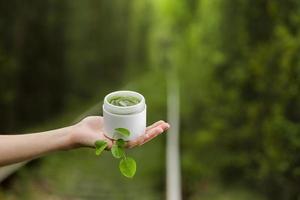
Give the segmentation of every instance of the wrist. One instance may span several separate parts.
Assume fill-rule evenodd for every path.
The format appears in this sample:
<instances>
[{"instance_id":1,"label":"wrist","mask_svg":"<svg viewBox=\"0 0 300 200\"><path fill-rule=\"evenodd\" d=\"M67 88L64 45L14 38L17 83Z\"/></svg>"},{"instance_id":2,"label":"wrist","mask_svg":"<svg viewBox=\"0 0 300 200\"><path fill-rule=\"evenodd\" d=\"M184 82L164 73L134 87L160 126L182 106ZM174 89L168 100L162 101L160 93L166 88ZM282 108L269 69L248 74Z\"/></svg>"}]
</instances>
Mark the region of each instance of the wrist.
<instances>
[{"instance_id":1,"label":"wrist","mask_svg":"<svg viewBox=\"0 0 300 200\"><path fill-rule=\"evenodd\" d=\"M62 143L62 148L60 149L65 150L69 150L75 148L76 148L77 145L75 140L74 139L73 135L74 135L75 130L75 126L73 125L71 126L70 126L63 128L63 130L61 134L62 138L61 136L63 142Z\"/></svg>"},{"instance_id":2,"label":"wrist","mask_svg":"<svg viewBox=\"0 0 300 200\"><path fill-rule=\"evenodd\" d=\"M65 146L64 150L76 149L77 148L89 146L91 145L87 145L88 142L90 138L89 139L89 135L82 134L86 132L85 131L80 123L77 124L75 124L68 127L66 127L66 131L64 132L68 133L66 135L65 142ZM84 137L82 136L85 135Z\"/></svg>"}]
</instances>

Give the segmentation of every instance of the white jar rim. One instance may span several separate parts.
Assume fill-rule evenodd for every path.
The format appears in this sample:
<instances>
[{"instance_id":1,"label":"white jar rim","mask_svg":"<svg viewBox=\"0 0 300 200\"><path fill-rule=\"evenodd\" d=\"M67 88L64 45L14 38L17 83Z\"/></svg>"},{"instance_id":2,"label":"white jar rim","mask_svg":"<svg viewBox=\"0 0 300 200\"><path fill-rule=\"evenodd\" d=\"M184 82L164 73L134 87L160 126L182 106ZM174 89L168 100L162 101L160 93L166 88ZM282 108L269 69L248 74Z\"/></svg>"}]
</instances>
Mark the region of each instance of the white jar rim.
<instances>
[{"instance_id":1,"label":"white jar rim","mask_svg":"<svg viewBox=\"0 0 300 200\"><path fill-rule=\"evenodd\" d=\"M122 91L117 91L110 93L104 97L104 107L106 110L107 111L114 114L123 115L127 115L135 113L138 113L143 111L145 107L145 100L144 96L137 92L125 90L120 90ZM127 107L113 105L110 103L109 102L110 98L114 97L115 96L131 96L139 99L140 101L139 103L131 106L125 106Z\"/></svg>"}]
</instances>

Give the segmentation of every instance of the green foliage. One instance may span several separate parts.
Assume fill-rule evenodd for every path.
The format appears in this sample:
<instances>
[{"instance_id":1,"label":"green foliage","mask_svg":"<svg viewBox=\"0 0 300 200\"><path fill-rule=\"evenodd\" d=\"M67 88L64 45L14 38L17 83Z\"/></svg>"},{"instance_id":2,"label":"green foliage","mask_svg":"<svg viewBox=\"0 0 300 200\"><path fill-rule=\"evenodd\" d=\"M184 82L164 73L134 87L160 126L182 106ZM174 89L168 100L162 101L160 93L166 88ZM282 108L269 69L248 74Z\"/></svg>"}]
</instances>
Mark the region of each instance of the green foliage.
<instances>
[{"instance_id":1,"label":"green foliage","mask_svg":"<svg viewBox=\"0 0 300 200\"><path fill-rule=\"evenodd\" d=\"M130 135L130 131L128 129L124 128L116 128L115 131L119 134L123 136L128 137Z\"/></svg>"},{"instance_id":2,"label":"green foliage","mask_svg":"<svg viewBox=\"0 0 300 200\"><path fill-rule=\"evenodd\" d=\"M119 164L119 168L123 175L129 178L131 178L135 175L136 171L136 164L135 160L129 157L126 157L122 159L121 160Z\"/></svg>"},{"instance_id":3,"label":"green foliage","mask_svg":"<svg viewBox=\"0 0 300 200\"><path fill-rule=\"evenodd\" d=\"M114 158L121 159L119 163L119 167L120 171L125 177L129 178L133 178L136 172L136 163L134 159L126 156L125 149L126 143L123 139L119 139L112 145L111 152ZM107 147L107 142L99 140L95 142L96 154L96 155L100 155L103 150ZM126 136L130 136L130 133L128 129L122 128L118 128L116 129L121 135Z\"/></svg>"},{"instance_id":4,"label":"green foliage","mask_svg":"<svg viewBox=\"0 0 300 200\"><path fill-rule=\"evenodd\" d=\"M118 143L117 143L113 145L112 146L111 151L113 156L116 158L120 158L125 156L125 153L123 147L118 145Z\"/></svg>"},{"instance_id":5,"label":"green foliage","mask_svg":"<svg viewBox=\"0 0 300 200\"><path fill-rule=\"evenodd\" d=\"M6 130L47 119L55 113L64 112L66 108L81 107L83 102L100 96L122 85L128 89L139 90L145 94L148 108L151 108L150 121L165 118L166 104L166 88L165 77L169 75L170 68L175 69L180 78L181 106L181 140L183 187L186 194L196 198L201 188L202 180L207 180L203 187L210 187L211 180L217 180L225 183L219 187L239 185L260 193L268 199L299 199L300 169L299 170L300 133L299 121L300 117L300 56L300 4L298 0L275 0L271 1L249 0L224 1L220 0L163 0L101 1L89 0L68 2L54 1L43 3L35 2L22 6L12 6L3 0L1 7L0 35L2 39L0 43L0 93L1 127ZM124 141L119 140L116 146L124 148ZM162 179L156 187L163 184ZM13 5L20 5L16 0Z\"/></svg>"},{"instance_id":6,"label":"green foliage","mask_svg":"<svg viewBox=\"0 0 300 200\"><path fill-rule=\"evenodd\" d=\"M106 141L101 140L97 140L95 143L95 153L98 157L102 152L108 145Z\"/></svg>"},{"instance_id":7,"label":"green foliage","mask_svg":"<svg viewBox=\"0 0 300 200\"><path fill-rule=\"evenodd\" d=\"M118 139L116 142L116 144L120 147L125 147L125 143L126 144L124 140L122 139Z\"/></svg>"},{"instance_id":8,"label":"green foliage","mask_svg":"<svg viewBox=\"0 0 300 200\"><path fill-rule=\"evenodd\" d=\"M165 0L155 6L157 11L156 16L161 19L154 26L151 39L153 58L154 63L162 68L166 66L177 68L181 83L181 108L183 168L183 178L189 180L190 187L201 178L219 179L226 184L250 186L270 199L294 199L300 195L298 188L300 181L298 173L299 156L300 128L299 124L300 114L299 110L300 60L299 52L300 48L300 2L295 0L285 1L223 1L217 0L185 1L175 4ZM193 7L188 6L193 1Z\"/></svg>"}]
</instances>

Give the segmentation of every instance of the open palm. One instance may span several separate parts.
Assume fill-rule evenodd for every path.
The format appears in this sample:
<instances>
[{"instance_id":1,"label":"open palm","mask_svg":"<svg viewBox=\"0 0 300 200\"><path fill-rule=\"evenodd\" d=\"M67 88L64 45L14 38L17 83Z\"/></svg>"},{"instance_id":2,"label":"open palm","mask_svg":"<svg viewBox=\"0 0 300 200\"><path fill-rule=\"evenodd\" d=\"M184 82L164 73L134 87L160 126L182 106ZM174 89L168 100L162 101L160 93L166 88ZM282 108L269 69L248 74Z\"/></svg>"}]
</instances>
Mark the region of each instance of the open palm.
<instances>
[{"instance_id":1,"label":"open palm","mask_svg":"<svg viewBox=\"0 0 300 200\"><path fill-rule=\"evenodd\" d=\"M105 140L108 145L109 150L114 142L115 141L105 136L103 128L103 117L99 116L89 116L73 126L73 131L71 131L71 137L72 143L76 146L83 146L94 147L95 141L100 140ZM161 120L156 122L153 124L147 127L145 133L139 137L135 140L129 141L125 144L127 148L131 148L142 145L147 142L151 140L162 133L167 130L170 126L169 124Z\"/></svg>"}]
</instances>

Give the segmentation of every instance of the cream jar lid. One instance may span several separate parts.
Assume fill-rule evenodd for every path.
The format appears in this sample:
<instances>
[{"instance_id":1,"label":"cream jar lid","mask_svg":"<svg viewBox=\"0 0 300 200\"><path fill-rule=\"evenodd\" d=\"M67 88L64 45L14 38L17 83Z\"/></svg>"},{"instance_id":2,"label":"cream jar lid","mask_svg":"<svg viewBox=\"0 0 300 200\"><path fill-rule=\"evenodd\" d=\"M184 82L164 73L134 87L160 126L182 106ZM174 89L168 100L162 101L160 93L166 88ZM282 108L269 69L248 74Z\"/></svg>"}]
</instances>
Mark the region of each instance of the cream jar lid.
<instances>
[{"instance_id":1,"label":"cream jar lid","mask_svg":"<svg viewBox=\"0 0 300 200\"><path fill-rule=\"evenodd\" d=\"M115 114L124 115L128 115L141 112L145 109L145 100L144 96L139 93L132 91L128 91L125 90L121 91L117 91L110 93L104 97L104 106L105 110L111 113ZM109 102L110 99L118 96L129 96L134 97L140 100L140 102L134 105L130 106L117 106L110 103Z\"/></svg>"}]
</instances>

